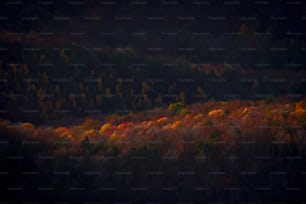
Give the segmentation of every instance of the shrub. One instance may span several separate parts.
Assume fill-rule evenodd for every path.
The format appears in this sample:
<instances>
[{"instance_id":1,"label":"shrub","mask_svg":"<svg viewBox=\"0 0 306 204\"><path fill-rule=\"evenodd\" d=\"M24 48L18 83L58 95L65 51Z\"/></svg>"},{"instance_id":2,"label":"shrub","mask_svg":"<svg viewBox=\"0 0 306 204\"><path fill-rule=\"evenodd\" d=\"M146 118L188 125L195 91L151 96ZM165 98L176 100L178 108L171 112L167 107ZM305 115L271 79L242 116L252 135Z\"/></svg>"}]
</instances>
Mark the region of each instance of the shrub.
<instances>
[{"instance_id":1,"label":"shrub","mask_svg":"<svg viewBox=\"0 0 306 204\"><path fill-rule=\"evenodd\" d=\"M216 142L221 135L221 132L218 130L213 130L210 135L209 140L208 138L208 143L212 143Z\"/></svg>"},{"instance_id":2,"label":"shrub","mask_svg":"<svg viewBox=\"0 0 306 204\"><path fill-rule=\"evenodd\" d=\"M174 115L180 113L184 107L184 104L180 102L176 102L178 103L173 103L169 105L167 110L168 110L169 113Z\"/></svg>"},{"instance_id":3,"label":"shrub","mask_svg":"<svg viewBox=\"0 0 306 204\"><path fill-rule=\"evenodd\" d=\"M98 122L92 119L87 118L81 125L80 127L86 130L89 129L97 128L98 124L96 123Z\"/></svg>"},{"instance_id":4,"label":"shrub","mask_svg":"<svg viewBox=\"0 0 306 204\"><path fill-rule=\"evenodd\" d=\"M274 98L272 95L268 95L270 96L267 96L264 100L266 104L271 104L273 102Z\"/></svg>"},{"instance_id":5,"label":"shrub","mask_svg":"<svg viewBox=\"0 0 306 204\"><path fill-rule=\"evenodd\" d=\"M272 120L271 124L275 126L280 126L280 121L278 120Z\"/></svg>"}]
</instances>

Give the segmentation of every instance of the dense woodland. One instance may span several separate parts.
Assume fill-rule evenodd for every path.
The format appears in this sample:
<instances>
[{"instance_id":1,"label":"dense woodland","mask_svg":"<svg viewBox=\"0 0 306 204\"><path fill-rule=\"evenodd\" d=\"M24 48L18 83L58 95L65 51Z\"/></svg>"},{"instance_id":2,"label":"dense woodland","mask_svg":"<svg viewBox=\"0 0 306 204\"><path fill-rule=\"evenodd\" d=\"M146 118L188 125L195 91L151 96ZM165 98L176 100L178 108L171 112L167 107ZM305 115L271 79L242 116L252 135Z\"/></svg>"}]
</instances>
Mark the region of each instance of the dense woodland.
<instances>
[{"instance_id":1,"label":"dense woodland","mask_svg":"<svg viewBox=\"0 0 306 204\"><path fill-rule=\"evenodd\" d=\"M81 47L57 48L41 47L34 51L23 43L13 44L6 43L8 50L4 52L0 73L1 83L1 115L5 118L36 122L42 122L60 119L64 115L78 116L86 114L113 113L123 114L133 111L139 111L156 107L165 107L174 102L180 102L187 104L214 99L219 100L244 99L264 100L271 101L275 98L278 100L285 97L289 100L298 100L303 98L306 86L304 71L284 71L280 73L276 70L263 71L245 70L241 67L228 64L176 64L148 57L142 57L132 53L121 53L117 51L108 52L99 50L89 50ZM8 53L13 53L17 56L7 56Z\"/></svg>"},{"instance_id":2,"label":"dense woodland","mask_svg":"<svg viewBox=\"0 0 306 204\"><path fill-rule=\"evenodd\" d=\"M0 1L0 202L11 203L68 203L225 203L305 203L305 156L306 104L305 100L306 82L305 34L306 6L304 1L273 0L269 1L221 1L217 0L197 1L34 1Z\"/></svg>"},{"instance_id":3,"label":"dense woodland","mask_svg":"<svg viewBox=\"0 0 306 204\"><path fill-rule=\"evenodd\" d=\"M187 104L214 99L218 100L245 99L259 99L270 100L284 96L296 100L303 98L305 91L305 25L306 8L303 2L290 4L286 1L253 2L193 1L188 2L148 1L144 3L116 1L106 2L95 1L77 2L16 2L2 1L1 6L0 43L1 117L13 120L27 120L37 123L60 118L64 115L79 115L99 113L125 113L163 106L179 101Z\"/></svg>"},{"instance_id":4,"label":"dense woodland","mask_svg":"<svg viewBox=\"0 0 306 204\"><path fill-rule=\"evenodd\" d=\"M185 106L180 103L171 104L168 108L158 109L121 116L115 115L105 118L89 118L78 125L68 126L46 127L36 126L28 122L20 123L13 123L9 121L0 121L1 139L1 161L0 165L1 171L1 202L43 202L48 201L81 203L92 202L104 202L108 203L123 202L141 203L146 202L191 202L195 203L218 202L237 203L241 202L272 203L278 202L299 203L305 200L305 148L306 104L304 100L294 103L273 103L235 100L237 101L220 102L212 101Z\"/></svg>"}]
</instances>

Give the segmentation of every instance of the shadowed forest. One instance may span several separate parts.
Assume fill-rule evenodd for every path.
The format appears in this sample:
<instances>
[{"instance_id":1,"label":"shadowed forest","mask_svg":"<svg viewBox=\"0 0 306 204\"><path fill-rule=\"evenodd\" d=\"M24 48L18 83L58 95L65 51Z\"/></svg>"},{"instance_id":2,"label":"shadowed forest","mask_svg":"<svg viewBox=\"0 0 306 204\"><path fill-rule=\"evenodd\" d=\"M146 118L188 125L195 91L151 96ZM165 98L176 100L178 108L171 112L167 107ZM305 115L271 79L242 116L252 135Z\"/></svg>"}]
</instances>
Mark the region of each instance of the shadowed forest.
<instances>
[{"instance_id":1,"label":"shadowed forest","mask_svg":"<svg viewBox=\"0 0 306 204\"><path fill-rule=\"evenodd\" d=\"M302 1L136 1L93 1L45 1L1 1L0 9L0 202L10 203L198 203L305 203L306 171L305 160L306 101L305 36L306 4Z\"/></svg>"}]
</instances>

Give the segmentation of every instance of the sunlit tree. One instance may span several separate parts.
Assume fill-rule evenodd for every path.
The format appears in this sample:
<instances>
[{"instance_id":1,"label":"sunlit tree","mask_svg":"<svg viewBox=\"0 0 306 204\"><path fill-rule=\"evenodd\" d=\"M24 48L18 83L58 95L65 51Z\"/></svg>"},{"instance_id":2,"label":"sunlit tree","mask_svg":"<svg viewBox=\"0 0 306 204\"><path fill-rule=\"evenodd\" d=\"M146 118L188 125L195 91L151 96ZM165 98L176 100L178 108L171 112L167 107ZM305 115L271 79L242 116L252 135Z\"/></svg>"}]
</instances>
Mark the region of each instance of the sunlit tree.
<instances>
[{"instance_id":1,"label":"sunlit tree","mask_svg":"<svg viewBox=\"0 0 306 204\"><path fill-rule=\"evenodd\" d=\"M59 55L64 62L67 63L69 62L69 58L67 54L66 54L64 49L61 49L58 54L59 54Z\"/></svg>"}]
</instances>

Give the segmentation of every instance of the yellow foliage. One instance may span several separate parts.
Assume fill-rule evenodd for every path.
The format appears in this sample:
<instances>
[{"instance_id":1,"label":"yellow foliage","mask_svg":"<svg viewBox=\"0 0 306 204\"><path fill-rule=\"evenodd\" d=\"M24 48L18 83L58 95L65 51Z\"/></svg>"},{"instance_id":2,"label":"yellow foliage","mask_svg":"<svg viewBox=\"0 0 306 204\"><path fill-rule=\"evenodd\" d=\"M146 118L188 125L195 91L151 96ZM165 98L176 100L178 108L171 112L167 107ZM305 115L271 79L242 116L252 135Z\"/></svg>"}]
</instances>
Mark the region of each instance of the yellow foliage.
<instances>
[{"instance_id":1,"label":"yellow foliage","mask_svg":"<svg viewBox=\"0 0 306 204\"><path fill-rule=\"evenodd\" d=\"M109 136L110 141L116 141L119 137L116 131L114 131L110 136L110 138Z\"/></svg>"},{"instance_id":2,"label":"yellow foliage","mask_svg":"<svg viewBox=\"0 0 306 204\"><path fill-rule=\"evenodd\" d=\"M94 129L90 129L85 131L84 132L79 139L81 139L81 141L87 138L88 139L91 141L93 141L97 139L97 137L99 137L98 131Z\"/></svg>"},{"instance_id":3,"label":"yellow foliage","mask_svg":"<svg viewBox=\"0 0 306 204\"><path fill-rule=\"evenodd\" d=\"M92 135L96 133L95 129L91 129L86 131L85 130L84 135L88 136Z\"/></svg>"},{"instance_id":4,"label":"yellow foliage","mask_svg":"<svg viewBox=\"0 0 306 204\"><path fill-rule=\"evenodd\" d=\"M103 124L100 128L99 133L103 134L104 133L108 130L110 130L112 128L112 124L110 123L105 123L107 124Z\"/></svg>"},{"instance_id":5,"label":"yellow foliage","mask_svg":"<svg viewBox=\"0 0 306 204\"><path fill-rule=\"evenodd\" d=\"M170 112L172 114L176 114L181 112L181 111L184 107L184 105L180 102L175 103L169 104L168 109L167 108L168 112Z\"/></svg>"}]
</instances>

